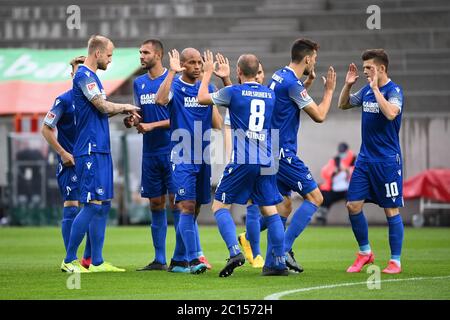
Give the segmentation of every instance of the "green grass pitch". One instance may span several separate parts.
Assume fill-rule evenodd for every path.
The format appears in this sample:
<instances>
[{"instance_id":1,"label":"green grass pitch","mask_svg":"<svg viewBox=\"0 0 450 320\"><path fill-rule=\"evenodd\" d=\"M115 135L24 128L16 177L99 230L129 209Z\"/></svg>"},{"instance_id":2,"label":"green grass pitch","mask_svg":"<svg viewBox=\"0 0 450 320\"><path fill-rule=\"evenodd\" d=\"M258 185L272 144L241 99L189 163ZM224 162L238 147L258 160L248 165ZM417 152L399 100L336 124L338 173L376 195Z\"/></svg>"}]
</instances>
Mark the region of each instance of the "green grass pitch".
<instances>
[{"instance_id":1,"label":"green grass pitch","mask_svg":"<svg viewBox=\"0 0 450 320\"><path fill-rule=\"evenodd\" d=\"M301 274L291 274L287 277L261 277L261 270L253 268L247 263L228 278L219 278L218 273L225 264L227 251L216 226L202 226L200 230L204 252L214 268L201 275L175 274L164 272L136 272L135 268L144 266L154 258L149 227L108 227L104 251L105 260L127 269L127 273L82 274L80 280L80 289L68 289L66 284L69 275L60 271L59 267L64 255L64 250L59 228L0 228L0 299L178 299L182 300L261 299L280 292L293 290L292 294L282 295L281 299L450 299L450 230L442 228L405 229L405 238L402 257L403 273L399 275L381 275L380 289L368 289L366 282L370 275L364 270L359 274L346 274L345 269L353 262L357 247L350 227L308 227L295 244L296 257L306 270ZM384 268L389 258L388 227L371 227L368 234L376 257L375 265ZM174 227L168 226L167 256L169 260L174 247ZM266 231L262 235L262 245L265 252L266 235Z\"/></svg>"}]
</instances>

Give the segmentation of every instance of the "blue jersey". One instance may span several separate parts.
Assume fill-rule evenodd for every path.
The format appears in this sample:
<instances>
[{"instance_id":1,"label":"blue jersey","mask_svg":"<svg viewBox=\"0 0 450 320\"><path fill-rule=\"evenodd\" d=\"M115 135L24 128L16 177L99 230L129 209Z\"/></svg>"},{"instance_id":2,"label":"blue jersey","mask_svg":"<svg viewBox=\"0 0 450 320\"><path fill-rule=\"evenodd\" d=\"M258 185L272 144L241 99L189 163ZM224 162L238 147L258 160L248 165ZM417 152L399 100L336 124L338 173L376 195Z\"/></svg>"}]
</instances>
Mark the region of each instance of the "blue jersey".
<instances>
[{"instance_id":1,"label":"blue jersey","mask_svg":"<svg viewBox=\"0 0 450 320\"><path fill-rule=\"evenodd\" d=\"M396 84L389 79L388 83L379 89L385 99L399 108L400 112L395 119L391 121L387 119L381 111L379 107L374 94L369 84L365 86L356 93L350 96L350 105L362 107L362 120L361 124L362 142L358 159L371 162L383 162L391 160L401 162L401 150L399 140L399 132L401 124L402 109L403 103L403 93L401 87Z\"/></svg>"},{"instance_id":2,"label":"blue jersey","mask_svg":"<svg viewBox=\"0 0 450 320\"><path fill-rule=\"evenodd\" d=\"M209 162L209 152L202 152L209 146L212 123L212 105L202 105L198 103L197 97L200 84L200 80L193 84L185 83L180 76L173 81L168 104L169 111L172 142L172 160L176 163L193 163L200 164L206 161ZM209 92L214 92L214 86L208 85ZM203 159L204 155L208 159Z\"/></svg>"},{"instance_id":3,"label":"blue jersey","mask_svg":"<svg viewBox=\"0 0 450 320\"><path fill-rule=\"evenodd\" d=\"M142 120L143 123L148 123L166 120L169 119L169 112L165 106L161 106L155 103L155 96L161 84L167 76L167 69L165 69L164 73L155 79L151 79L147 73L135 79L133 84L135 105L141 108ZM170 154L170 128L165 129L159 128L146 133L143 136L143 156L150 156L166 154Z\"/></svg>"},{"instance_id":4,"label":"blue jersey","mask_svg":"<svg viewBox=\"0 0 450 320\"><path fill-rule=\"evenodd\" d=\"M60 145L68 152L72 154L75 139L76 129L74 118L74 108L73 103L72 90L69 90L56 98L52 108L47 114L44 120L44 123L51 128L57 128L58 133L57 135L57 139ZM61 160L58 154L58 160Z\"/></svg>"},{"instance_id":5,"label":"blue jersey","mask_svg":"<svg viewBox=\"0 0 450 320\"><path fill-rule=\"evenodd\" d=\"M285 155L297 155L297 137L300 124L300 110L310 104L313 100L308 94L302 82L297 77L293 70L288 67L284 67L273 74L269 87L275 91L276 99L276 103L272 119L272 128L279 129L279 142L280 148Z\"/></svg>"},{"instance_id":6,"label":"blue jersey","mask_svg":"<svg viewBox=\"0 0 450 320\"><path fill-rule=\"evenodd\" d=\"M88 155L92 152L101 153L110 153L110 140L108 114L102 113L90 102L95 96L102 95L103 99L106 99L106 95L102 85L96 74L85 66L81 65L75 75L73 82L73 99L75 108L76 132L76 140L74 146L74 156Z\"/></svg>"},{"instance_id":7,"label":"blue jersey","mask_svg":"<svg viewBox=\"0 0 450 320\"><path fill-rule=\"evenodd\" d=\"M230 111L230 119L231 127L234 131L234 148L232 162L242 164L260 164L267 165L271 163L271 134L270 134L272 115L275 104L275 93L270 89L262 85L255 82L248 82L243 84L228 86L212 94L212 99L215 105L228 107Z\"/></svg>"}]
</instances>

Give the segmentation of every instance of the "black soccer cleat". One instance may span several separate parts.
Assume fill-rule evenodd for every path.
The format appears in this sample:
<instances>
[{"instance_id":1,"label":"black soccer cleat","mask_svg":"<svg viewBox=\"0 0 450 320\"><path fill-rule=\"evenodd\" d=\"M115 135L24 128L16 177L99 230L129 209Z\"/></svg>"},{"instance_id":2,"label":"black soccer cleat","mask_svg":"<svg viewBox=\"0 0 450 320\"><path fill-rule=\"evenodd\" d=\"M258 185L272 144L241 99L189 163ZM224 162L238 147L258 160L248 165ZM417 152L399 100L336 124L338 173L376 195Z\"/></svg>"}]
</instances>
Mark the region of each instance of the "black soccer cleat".
<instances>
[{"instance_id":1,"label":"black soccer cleat","mask_svg":"<svg viewBox=\"0 0 450 320\"><path fill-rule=\"evenodd\" d=\"M190 271L190 269L187 261L178 261L171 259L171 261L167 271L169 272L176 273L189 273Z\"/></svg>"},{"instance_id":2,"label":"black soccer cleat","mask_svg":"<svg viewBox=\"0 0 450 320\"><path fill-rule=\"evenodd\" d=\"M304 271L303 267L297 263L294 257L294 253L293 253L292 249L285 255L286 259L286 265L288 268L288 269L293 271L297 273L300 273Z\"/></svg>"},{"instance_id":3,"label":"black soccer cleat","mask_svg":"<svg viewBox=\"0 0 450 320\"><path fill-rule=\"evenodd\" d=\"M240 253L234 256L227 259L227 263L225 267L220 271L219 276L220 277L227 277L232 275L235 268L241 266L245 263L245 259L244 255L240 252Z\"/></svg>"},{"instance_id":4,"label":"black soccer cleat","mask_svg":"<svg viewBox=\"0 0 450 320\"><path fill-rule=\"evenodd\" d=\"M199 274L204 273L207 269L207 265L199 260L197 257L196 259L192 260L189 265L191 274Z\"/></svg>"},{"instance_id":5,"label":"black soccer cleat","mask_svg":"<svg viewBox=\"0 0 450 320\"><path fill-rule=\"evenodd\" d=\"M289 272L287 268L282 269L272 268L265 266L264 265L261 276L288 276L289 274Z\"/></svg>"},{"instance_id":6,"label":"black soccer cleat","mask_svg":"<svg viewBox=\"0 0 450 320\"><path fill-rule=\"evenodd\" d=\"M135 271L167 271L168 269L167 264L162 264L156 261L153 261L146 266Z\"/></svg>"}]
</instances>

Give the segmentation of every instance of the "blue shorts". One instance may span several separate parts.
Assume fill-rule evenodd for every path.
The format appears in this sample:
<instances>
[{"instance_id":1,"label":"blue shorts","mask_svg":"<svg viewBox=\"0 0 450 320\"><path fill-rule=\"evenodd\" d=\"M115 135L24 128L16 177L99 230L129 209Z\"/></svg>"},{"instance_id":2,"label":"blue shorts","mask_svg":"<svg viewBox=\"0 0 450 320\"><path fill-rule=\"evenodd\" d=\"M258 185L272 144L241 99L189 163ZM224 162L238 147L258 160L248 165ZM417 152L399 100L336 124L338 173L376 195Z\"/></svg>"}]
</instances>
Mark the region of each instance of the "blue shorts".
<instances>
[{"instance_id":1,"label":"blue shorts","mask_svg":"<svg viewBox=\"0 0 450 320\"><path fill-rule=\"evenodd\" d=\"M79 201L82 203L87 203L92 200L103 201L111 199L114 197L113 186L113 167L111 154L105 153L92 153L89 155L84 155L75 158L76 168L76 173L79 180Z\"/></svg>"},{"instance_id":2,"label":"blue shorts","mask_svg":"<svg viewBox=\"0 0 450 320\"><path fill-rule=\"evenodd\" d=\"M281 157L279 161L279 166L278 171L276 175L279 192L284 196L290 196L292 190L298 193L303 197L318 187L308 167L296 156L288 156L286 157Z\"/></svg>"},{"instance_id":3,"label":"blue shorts","mask_svg":"<svg viewBox=\"0 0 450 320\"><path fill-rule=\"evenodd\" d=\"M378 162L374 163L358 160L355 165L355 168L352 174L349 187L347 194L347 201L359 201L363 200L377 204L383 208L392 208L403 207L402 184L402 167L401 162Z\"/></svg>"},{"instance_id":4,"label":"blue shorts","mask_svg":"<svg viewBox=\"0 0 450 320\"><path fill-rule=\"evenodd\" d=\"M250 198L254 204L262 206L268 206L275 205L283 201L281 194L278 191L275 175L261 175L261 165L253 164L234 164L232 163L227 165L221 178L220 179L216 190L215 199L226 204L231 204L233 203L245 205Z\"/></svg>"},{"instance_id":5,"label":"blue shorts","mask_svg":"<svg viewBox=\"0 0 450 320\"><path fill-rule=\"evenodd\" d=\"M63 201L79 201L79 191L78 180L74 166L66 167L60 162L57 169L57 181Z\"/></svg>"},{"instance_id":6,"label":"blue shorts","mask_svg":"<svg viewBox=\"0 0 450 320\"><path fill-rule=\"evenodd\" d=\"M144 156L142 160L141 192L141 196L144 198L152 198L159 197L168 193L173 194L177 191L176 190L172 182L172 171L169 154L162 154L164 155Z\"/></svg>"},{"instance_id":7,"label":"blue shorts","mask_svg":"<svg viewBox=\"0 0 450 320\"><path fill-rule=\"evenodd\" d=\"M211 166L208 164L172 164L172 180L176 191L175 194L175 201L177 202L187 200L193 200L197 202L197 204L208 204L211 200Z\"/></svg>"}]
</instances>

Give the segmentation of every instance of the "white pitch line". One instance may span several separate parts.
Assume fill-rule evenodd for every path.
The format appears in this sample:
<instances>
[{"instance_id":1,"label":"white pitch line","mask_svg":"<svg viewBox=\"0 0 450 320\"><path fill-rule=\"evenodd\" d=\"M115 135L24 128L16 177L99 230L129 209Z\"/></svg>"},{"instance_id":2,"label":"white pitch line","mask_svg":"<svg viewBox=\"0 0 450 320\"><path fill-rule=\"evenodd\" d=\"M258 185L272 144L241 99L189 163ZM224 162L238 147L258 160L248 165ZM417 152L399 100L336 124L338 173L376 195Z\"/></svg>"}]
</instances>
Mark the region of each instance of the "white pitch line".
<instances>
[{"instance_id":1,"label":"white pitch line","mask_svg":"<svg viewBox=\"0 0 450 320\"><path fill-rule=\"evenodd\" d=\"M272 294L265 297L264 300L279 300L281 297L295 293L302 292L306 292L316 290L328 289L340 287L354 286L357 285L367 284L367 280L363 282L355 282L327 285L312 287L284 291L277 293ZM380 280L379 282L390 282L411 281L430 280L443 279L450 278L450 276L440 276L438 277L420 277L400 279Z\"/></svg>"}]
</instances>

